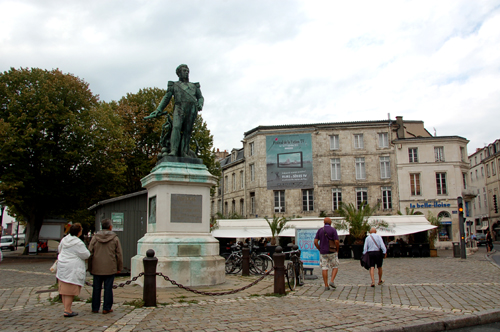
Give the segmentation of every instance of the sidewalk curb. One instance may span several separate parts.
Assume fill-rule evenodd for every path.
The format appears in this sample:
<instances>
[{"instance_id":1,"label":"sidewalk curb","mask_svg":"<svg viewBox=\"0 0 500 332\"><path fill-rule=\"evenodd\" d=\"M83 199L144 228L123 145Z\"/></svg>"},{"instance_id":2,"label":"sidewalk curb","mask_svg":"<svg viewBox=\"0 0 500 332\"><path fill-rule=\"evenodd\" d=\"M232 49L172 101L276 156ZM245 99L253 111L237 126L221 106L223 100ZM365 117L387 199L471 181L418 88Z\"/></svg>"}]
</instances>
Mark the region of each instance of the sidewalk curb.
<instances>
[{"instance_id":1,"label":"sidewalk curb","mask_svg":"<svg viewBox=\"0 0 500 332\"><path fill-rule=\"evenodd\" d=\"M491 256L497 253L496 249L492 249L494 250L489 253L487 253L486 252L485 257L489 262L491 264L497 268L500 269L500 267L495 261L491 259Z\"/></svg>"},{"instance_id":2,"label":"sidewalk curb","mask_svg":"<svg viewBox=\"0 0 500 332\"><path fill-rule=\"evenodd\" d=\"M5 256L4 254L3 259L3 260L7 260L24 259L48 259L53 260L57 259L57 253L54 253L54 255L22 255Z\"/></svg>"},{"instance_id":3,"label":"sidewalk curb","mask_svg":"<svg viewBox=\"0 0 500 332\"><path fill-rule=\"evenodd\" d=\"M432 332L449 330L480 325L494 323L500 321L500 309L490 309L478 313L474 313L466 316L453 317L447 316L449 317L440 322L420 323L416 323L394 328L381 328L372 331L381 332Z\"/></svg>"}]
</instances>

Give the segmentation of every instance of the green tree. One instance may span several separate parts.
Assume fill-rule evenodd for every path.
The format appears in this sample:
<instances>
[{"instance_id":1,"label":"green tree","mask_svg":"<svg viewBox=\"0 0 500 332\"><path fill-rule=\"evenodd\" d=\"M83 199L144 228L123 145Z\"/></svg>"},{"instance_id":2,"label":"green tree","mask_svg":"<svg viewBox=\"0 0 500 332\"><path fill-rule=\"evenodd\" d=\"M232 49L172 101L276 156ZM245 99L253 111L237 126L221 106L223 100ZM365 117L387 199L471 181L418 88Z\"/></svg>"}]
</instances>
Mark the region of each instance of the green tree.
<instances>
[{"instance_id":1,"label":"green tree","mask_svg":"<svg viewBox=\"0 0 500 332\"><path fill-rule=\"evenodd\" d=\"M352 203L347 204L341 203L338 211L341 217L345 218L345 222L341 221L335 222L334 227L337 229L348 229L350 234L354 239L354 244L362 244L369 230L373 227L377 228L388 227L387 223L381 220L369 221L369 217L373 215L378 208L378 205L372 208L369 204L365 204L359 209Z\"/></svg>"},{"instance_id":2,"label":"green tree","mask_svg":"<svg viewBox=\"0 0 500 332\"><path fill-rule=\"evenodd\" d=\"M193 133L192 135L191 150L198 151L198 155L203 161L203 162L207 167L209 172L213 175L219 178L221 174L221 170L220 165L218 161L216 161L215 149L213 147L213 136L208 128L206 123L203 119L200 113L199 113L194 125ZM212 187L212 191L214 191L216 187Z\"/></svg>"},{"instance_id":3,"label":"green tree","mask_svg":"<svg viewBox=\"0 0 500 332\"><path fill-rule=\"evenodd\" d=\"M123 171L120 152L123 148L123 139L119 118L113 115L113 111L97 109L98 98L92 94L87 83L72 74L64 74L58 69L49 71L35 68L31 69L24 68L18 69L12 68L0 75L0 198L4 200L12 213L23 218L27 224L27 242L36 242L44 219L68 215L86 207L90 201L114 195L119 178Z\"/></svg>"},{"instance_id":4,"label":"green tree","mask_svg":"<svg viewBox=\"0 0 500 332\"><path fill-rule=\"evenodd\" d=\"M428 236L430 249L435 249L435 242L437 238L439 229L439 227L441 224L442 216L438 216L438 217L434 216L431 211L428 211L427 218L431 225L437 227L427 231L429 232Z\"/></svg>"},{"instance_id":5,"label":"green tree","mask_svg":"<svg viewBox=\"0 0 500 332\"><path fill-rule=\"evenodd\" d=\"M124 162L126 167L125 192L130 193L143 189L140 180L149 173L157 162L157 156L160 151L160 138L163 119L151 120L145 120L144 117L154 111L166 92L166 90L157 88L145 88L134 94L128 93L117 102L106 103L102 103L100 107L111 107L121 119L121 125L125 135L133 144L127 147L123 152ZM166 108L171 112L173 107L170 105Z\"/></svg>"}]
</instances>

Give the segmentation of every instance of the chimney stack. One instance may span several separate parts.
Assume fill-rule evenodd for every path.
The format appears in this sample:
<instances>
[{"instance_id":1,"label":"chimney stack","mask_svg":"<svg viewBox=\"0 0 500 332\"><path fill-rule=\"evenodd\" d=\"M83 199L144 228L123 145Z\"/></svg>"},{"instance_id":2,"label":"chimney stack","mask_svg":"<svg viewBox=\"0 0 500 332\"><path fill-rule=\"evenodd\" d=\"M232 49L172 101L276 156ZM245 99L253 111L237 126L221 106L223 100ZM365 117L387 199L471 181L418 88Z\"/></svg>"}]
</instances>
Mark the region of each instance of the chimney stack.
<instances>
[{"instance_id":1,"label":"chimney stack","mask_svg":"<svg viewBox=\"0 0 500 332\"><path fill-rule=\"evenodd\" d=\"M401 116L396 116L396 123L398 126L397 131L397 135L398 139L402 139L405 138L405 131L403 121L403 117Z\"/></svg>"}]
</instances>

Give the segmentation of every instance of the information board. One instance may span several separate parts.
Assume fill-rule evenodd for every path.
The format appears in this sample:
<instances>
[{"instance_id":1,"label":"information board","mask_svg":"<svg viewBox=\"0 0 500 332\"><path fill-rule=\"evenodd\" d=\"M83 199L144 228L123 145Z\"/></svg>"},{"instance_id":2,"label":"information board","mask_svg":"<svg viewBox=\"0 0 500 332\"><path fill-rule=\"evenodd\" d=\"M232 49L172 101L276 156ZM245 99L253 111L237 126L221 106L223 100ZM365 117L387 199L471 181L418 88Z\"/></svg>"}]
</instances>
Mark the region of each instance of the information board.
<instances>
[{"instance_id":1,"label":"information board","mask_svg":"<svg viewBox=\"0 0 500 332\"><path fill-rule=\"evenodd\" d=\"M311 266L315 267L320 265L320 261L319 250L317 250L314 244L314 239L318 230L319 229L304 229L296 228L296 243L301 251L301 259L305 267L306 266Z\"/></svg>"},{"instance_id":2,"label":"information board","mask_svg":"<svg viewBox=\"0 0 500 332\"><path fill-rule=\"evenodd\" d=\"M115 231L123 231L124 227L124 213L118 212L112 212L111 214L111 218L113 227L112 230Z\"/></svg>"}]
</instances>

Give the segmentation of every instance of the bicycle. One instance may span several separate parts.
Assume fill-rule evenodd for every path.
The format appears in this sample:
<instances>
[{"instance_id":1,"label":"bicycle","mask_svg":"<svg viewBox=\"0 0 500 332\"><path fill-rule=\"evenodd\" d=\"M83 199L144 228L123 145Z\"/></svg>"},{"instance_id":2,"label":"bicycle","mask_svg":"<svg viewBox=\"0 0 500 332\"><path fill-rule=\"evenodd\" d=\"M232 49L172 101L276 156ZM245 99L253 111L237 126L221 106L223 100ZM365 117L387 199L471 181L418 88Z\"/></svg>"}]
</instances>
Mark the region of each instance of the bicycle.
<instances>
[{"instance_id":1,"label":"bicycle","mask_svg":"<svg viewBox=\"0 0 500 332\"><path fill-rule=\"evenodd\" d=\"M302 286L304 283L304 272L303 263L300 258L300 251L297 245L293 245L293 250L289 252L290 256L290 260L287 264L285 274L287 281L288 286L292 292L294 291L297 285Z\"/></svg>"},{"instance_id":2,"label":"bicycle","mask_svg":"<svg viewBox=\"0 0 500 332\"><path fill-rule=\"evenodd\" d=\"M271 266L271 269L274 264L271 258L264 254L257 254L255 250L253 250L249 258L249 269L252 274L263 274L267 272ZM242 250L239 245L235 245L231 247L233 251L226 260L225 267L225 272L228 274L236 274L240 272L242 268L242 263L243 259Z\"/></svg>"},{"instance_id":3,"label":"bicycle","mask_svg":"<svg viewBox=\"0 0 500 332\"><path fill-rule=\"evenodd\" d=\"M258 272L262 274L266 272L274 267L274 262L272 258L270 257L269 253L258 253L259 246L254 246L253 250L251 253L251 259L253 259L257 268L261 272Z\"/></svg>"}]
</instances>

